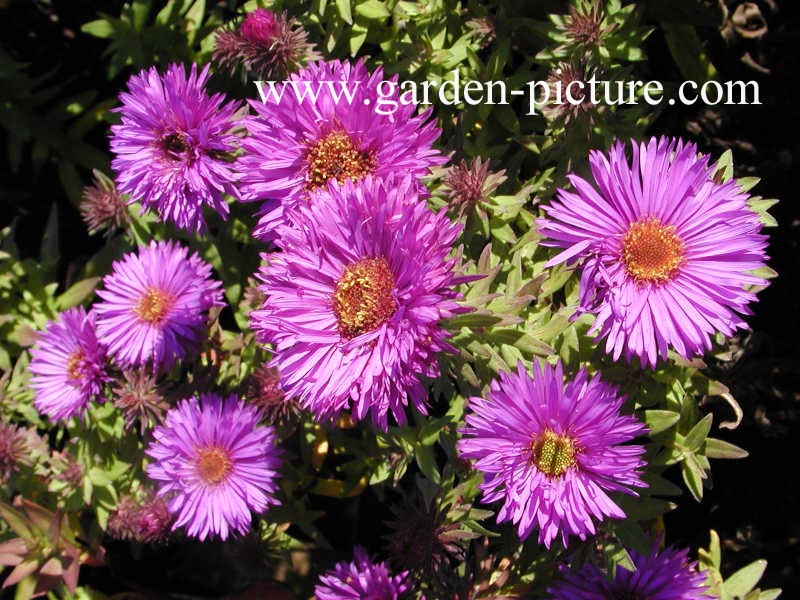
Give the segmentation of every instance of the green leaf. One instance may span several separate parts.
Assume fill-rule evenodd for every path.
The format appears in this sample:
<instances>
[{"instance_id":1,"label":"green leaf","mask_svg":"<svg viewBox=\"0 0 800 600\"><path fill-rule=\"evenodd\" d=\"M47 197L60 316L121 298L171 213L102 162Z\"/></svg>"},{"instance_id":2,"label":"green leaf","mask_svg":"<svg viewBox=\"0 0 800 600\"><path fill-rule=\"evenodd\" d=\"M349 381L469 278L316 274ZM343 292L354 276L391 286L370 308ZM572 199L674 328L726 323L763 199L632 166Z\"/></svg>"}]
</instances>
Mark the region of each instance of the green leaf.
<instances>
[{"instance_id":1,"label":"green leaf","mask_svg":"<svg viewBox=\"0 0 800 600\"><path fill-rule=\"evenodd\" d=\"M684 442L685 447L692 452L698 451L702 446L706 439L711 427L713 418L713 414L708 414L693 427L686 436Z\"/></svg>"},{"instance_id":2,"label":"green leaf","mask_svg":"<svg viewBox=\"0 0 800 600\"><path fill-rule=\"evenodd\" d=\"M763 575L767 565L767 560L759 559L737 571L726 580L723 585L724 591L734 597L738 597L742 598L755 587Z\"/></svg>"},{"instance_id":3,"label":"green leaf","mask_svg":"<svg viewBox=\"0 0 800 600\"><path fill-rule=\"evenodd\" d=\"M370 19L382 19L391 16L391 12L387 8L384 3L379 0L367 0L358 4L355 9L358 14Z\"/></svg>"},{"instance_id":4,"label":"green leaf","mask_svg":"<svg viewBox=\"0 0 800 600\"><path fill-rule=\"evenodd\" d=\"M704 474L701 467L694 456L693 454L687 455L682 465L682 476L687 488L693 496L696 501L701 502L703 495L703 486L702 482L704 478Z\"/></svg>"},{"instance_id":5,"label":"green leaf","mask_svg":"<svg viewBox=\"0 0 800 600\"><path fill-rule=\"evenodd\" d=\"M76 306L92 294L101 277L90 277L75 283L65 292L56 298L56 308L60 311Z\"/></svg>"},{"instance_id":6,"label":"green leaf","mask_svg":"<svg viewBox=\"0 0 800 600\"><path fill-rule=\"evenodd\" d=\"M434 450L434 446L417 445L415 448L415 459L420 469L425 476L434 483L439 484L441 480L441 477L436 465Z\"/></svg>"},{"instance_id":7,"label":"green leaf","mask_svg":"<svg viewBox=\"0 0 800 600\"><path fill-rule=\"evenodd\" d=\"M717 78L717 72L706 52L693 25L662 22L661 25L670 51L680 72L684 79L694 81L700 84Z\"/></svg>"},{"instance_id":8,"label":"green leaf","mask_svg":"<svg viewBox=\"0 0 800 600\"><path fill-rule=\"evenodd\" d=\"M659 433L668 429L680 420L680 414L673 411L663 410L646 410L644 413L645 421L650 431L651 435Z\"/></svg>"},{"instance_id":9,"label":"green leaf","mask_svg":"<svg viewBox=\"0 0 800 600\"><path fill-rule=\"evenodd\" d=\"M336 0L337 9L342 20L349 24L353 24L351 9L351 0Z\"/></svg>"},{"instance_id":10,"label":"green leaf","mask_svg":"<svg viewBox=\"0 0 800 600\"><path fill-rule=\"evenodd\" d=\"M747 457L749 452L735 445L725 441L713 438L706 438L705 449L704 453L708 458L721 459L738 459Z\"/></svg>"},{"instance_id":11,"label":"green leaf","mask_svg":"<svg viewBox=\"0 0 800 600\"><path fill-rule=\"evenodd\" d=\"M368 29L359 23L355 23L352 28L352 33L349 41L351 56L355 56L367 38Z\"/></svg>"},{"instance_id":12,"label":"green leaf","mask_svg":"<svg viewBox=\"0 0 800 600\"><path fill-rule=\"evenodd\" d=\"M92 36L104 39L111 37L114 33L115 29L112 23L105 19L100 19L86 23L81 26L81 30L82 32Z\"/></svg>"},{"instance_id":13,"label":"green leaf","mask_svg":"<svg viewBox=\"0 0 800 600\"><path fill-rule=\"evenodd\" d=\"M11 529L15 533L21 538L28 540L33 538L33 534L28 526L24 517L21 513L6 504L2 501L0 501L0 517Z\"/></svg>"},{"instance_id":14,"label":"green leaf","mask_svg":"<svg viewBox=\"0 0 800 600\"><path fill-rule=\"evenodd\" d=\"M187 38L189 45L193 44L196 35L202 24L204 13L205 15L205 0L196 0L186 14L185 18L186 26Z\"/></svg>"}]
</instances>

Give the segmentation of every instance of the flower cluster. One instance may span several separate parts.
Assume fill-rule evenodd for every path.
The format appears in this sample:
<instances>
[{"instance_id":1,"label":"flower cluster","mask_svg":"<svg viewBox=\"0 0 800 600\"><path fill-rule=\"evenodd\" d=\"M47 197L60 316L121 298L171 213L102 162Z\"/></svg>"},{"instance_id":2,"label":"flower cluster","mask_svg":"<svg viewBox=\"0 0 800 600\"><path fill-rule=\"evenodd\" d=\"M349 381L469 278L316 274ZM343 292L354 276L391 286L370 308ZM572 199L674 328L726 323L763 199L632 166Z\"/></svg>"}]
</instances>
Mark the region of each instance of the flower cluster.
<instances>
[{"instance_id":1,"label":"flower cluster","mask_svg":"<svg viewBox=\"0 0 800 600\"><path fill-rule=\"evenodd\" d=\"M766 239L745 190L723 176L693 144L661 137L588 155L592 181L568 173L569 189L560 189L539 217L522 209L530 187L514 198L494 196L499 186L517 181L514 169L491 171L489 159L463 160L443 173L438 192L447 206L436 212L424 180L449 159L435 144L441 132L431 114L401 100L395 75L387 97L384 68L367 69L366 61L321 60L301 25L287 15L258 8L215 33L213 61L230 72L286 78L240 111L236 102L209 92L210 66L148 68L131 77L110 135L115 182L101 178L85 191L81 210L90 231L124 229L141 245L113 261L91 306L67 309L45 327L31 352L30 383L38 412L70 428L89 410L107 409L116 422L101 422L100 434L138 427L141 481L113 494L105 532L116 538L154 544L178 529L197 540L226 539L250 532L254 516L337 483L340 498L353 490L329 477L328 467L362 483L402 475L411 458L430 481L453 483L447 512L427 492L395 512L389 546L404 571L397 574L356 545L352 562L340 562L316 581L317 600L398 600L416 591L414 571L437 572L470 556L465 542L486 534L471 507L479 497L521 542L534 537L548 551L594 536L606 520L626 518L623 506L649 485L641 407L593 365L569 364L569 356L535 359L512 340L537 337L524 329L536 318L522 312L541 286L493 281L510 269L490 243L474 271L492 275L480 293L465 295L464 285L484 276L461 274L460 235L477 221L517 248L512 269L517 279L563 264L581 271L561 321L592 315L590 331L614 361L638 359L644 372L675 354L688 360L712 349L716 334L731 336L745 324L766 259ZM688 600L706 592L705 578L683 551L654 547L649 556L628 551L636 570L566 567L546 591L558 600ZM547 82L558 90L595 72L583 56L619 27L605 17L599 2L577 1L559 27L564 57ZM63 465L59 477L87 497L106 480L86 455L60 449L50 462ZM0 483L11 481L26 453L25 431L5 419L0 420ZM358 447L359 462L341 464L343 441L325 438L338 420L378 430L380 443ZM233 201L260 205L250 231L236 217L233 235L194 239L227 218ZM172 226L143 227L124 205L136 203L178 229L188 245L167 238ZM441 428L426 414L441 407L436 379L472 398L444 408ZM305 480L279 485L280 471L299 454L316 470ZM494 16L471 19L472 38L490 44L496 39ZM548 119L567 127L593 107L545 110ZM226 263L225 245L242 245L261 266ZM487 357L499 376L481 389L480 370L465 363ZM378 470L374 455L391 446L403 468ZM523 316L487 314L519 289L509 302ZM284 454L277 444L297 433L298 452ZM320 465L316 455L334 444L335 465ZM514 570L505 564L491 584L501 587ZM475 571L494 565L486 552L474 559ZM525 354L514 373L496 367ZM459 355L461 370L440 362L447 355ZM386 101L397 103L391 115L374 109ZM232 320L225 297L242 303ZM226 320L251 331L225 332ZM440 471L443 455L458 466ZM381 11L381 2L362 7L362 11ZM497 335L491 319L509 326ZM241 287L258 267L248 291ZM444 434L451 442L433 450Z\"/></svg>"}]
</instances>

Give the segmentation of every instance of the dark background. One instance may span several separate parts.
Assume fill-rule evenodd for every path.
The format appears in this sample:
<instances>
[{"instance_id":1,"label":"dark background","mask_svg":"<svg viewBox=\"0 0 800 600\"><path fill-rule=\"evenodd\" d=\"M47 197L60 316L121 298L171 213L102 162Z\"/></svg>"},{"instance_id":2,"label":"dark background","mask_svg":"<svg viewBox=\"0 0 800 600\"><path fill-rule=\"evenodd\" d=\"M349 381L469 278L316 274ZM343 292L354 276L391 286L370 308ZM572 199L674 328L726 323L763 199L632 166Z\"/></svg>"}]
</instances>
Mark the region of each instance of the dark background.
<instances>
[{"instance_id":1,"label":"dark background","mask_svg":"<svg viewBox=\"0 0 800 600\"><path fill-rule=\"evenodd\" d=\"M785 599L800 597L800 501L800 470L798 463L800 380L800 312L796 266L800 257L798 246L800 215L796 194L800 157L796 106L800 77L800 32L797 0L756 2L767 22L768 31L762 38L725 44L715 26L698 28L722 80L757 80L760 86L762 106L667 107L650 129L653 134L681 135L698 142L702 150L714 156L731 147L737 176L758 175L763 181L750 193L782 199L771 211L780 224L770 233L770 264L780 275L762 294L750 320L752 330L736 339L739 348L735 365L718 373L745 411L741 427L722 436L751 452L745 460L712 462L713 486L700 505L684 496L678 509L667 516L668 541L679 545L708 546L708 528L717 529L723 541L726 573L762 556L770 562L761 587L783 587ZM122 2L74 0L42 2L0 0L0 44L13 58L29 63L29 74L58 73L66 94L94 87L102 97L113 97L124 85L128 72L109 82L102 54L108 43L80 33L80 25L95 18L98 10L118 15ZM6 131L0 126L0 228L16 221L18 244L24 257L37 257L49 209L54 201L58 204L62 278L69 263L87 258L101 247L102 239L89 238L77 210L64 195L53 159L36 166L25 157L18 172L11 171L6 153ZM656 30L646 47L653 79L681 81L660 31ZM107 148L105 129L97 126L88 139L98 148ZM741 61L745 53L770 72L762 73ZM660 0L652 0L645 8L654 8ZM731 9L741 3L728 1Z\"/></svg>"}]
</instances>

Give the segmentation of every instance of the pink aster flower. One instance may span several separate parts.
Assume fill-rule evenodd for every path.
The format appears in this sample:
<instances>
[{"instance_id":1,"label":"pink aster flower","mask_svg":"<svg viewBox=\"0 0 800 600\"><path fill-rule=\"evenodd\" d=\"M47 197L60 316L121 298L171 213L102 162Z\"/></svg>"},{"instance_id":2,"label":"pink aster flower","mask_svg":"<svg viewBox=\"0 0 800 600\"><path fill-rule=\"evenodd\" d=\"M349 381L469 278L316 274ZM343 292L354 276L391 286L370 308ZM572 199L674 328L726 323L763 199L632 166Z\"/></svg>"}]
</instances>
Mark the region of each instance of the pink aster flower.
<instances>
[{"instance_id":1,"label":"pink aster flower","mask_svg":"<svg viewBox=\"0 0 800 600\"><path fill-rule=\"evenodd\" d=\"M314 63L275 86L275 94L283 94L279 102L271 92L265 101L250 101L257 115L244 119L249 135L241 142L245 152L237 162L244 201L263 201L260 220L254 234L261 239L274 239L274 230L292 210L315 190L327 188L328 184L363 180L366 176L385 177L391 174L409 174L419 177L428 173L430 167L444 163L447 159L432 145L441 132L429 118L431 110L414 117L415 105L401 103L397 76L390 78L391 84L382 82L385 77L381 67L369 74L362 59L353 65L337 61ZM305 95L303 102L294 94ZM344 92L352 94L351 99Z\"/></svg>"},{"instance_id":2,"label":"pink aster flower","mask_svg":"<svg viewBox=\"0 0 800 600\"><path fill-rule=\"evenodd\" d=\"M58 319L49 323L31 352L30 371L32 375L30 384L35 393L34 404L38 411L55 420L64 420L83 413L90 401L101 394L104 382L109 379L105 371L105 353L97 338L95 331L95 314L91 311L88 315L83 307L75 307L60 314Z\"/></svg>"},{"instance_id":3,"label":"pink aster flower","mask_svg":"<svg viewBox=\"0 0 800 600\"><path fill-rule=\"evenodd\" d=\"M670 348L686 359L711 349L711 337L716 331L728 336L747 325L739 315L750 314L747 304L755 300L755 295L744 286L765 284L764 280L750 273L765 265L766 236L760 234L761 224L756 213L747 206L748 197L733 180L720 184L707 157L698 156L695 145L665 138L652 138L648 143L632 144L632 161L627 160L622 142L615 143L608 156L594 150L589 157L597 189L575 174L568 176L576 191L559 190L558 199L545 209L548 216L538 221L539 231L550 240L544 243L566 249L547 264L574 261L582 266L580 285L580 312L593 312L597 317L590 332L606 339L606 351L616 358L638 356L642 364L654 367Z\"/></svg>"},{"instance_id":4,"label":"pink aster flower","mask_svg":"<svg viewBox=\"0 0 800 600\"><path fill-rule=\"evenodd\" d=\"M208 95L204 89L209 77L208 65L198 74L196 65L192 64L188 77L182 65L171 64L162 77L154 66L131 77L128 92L120 95L122 106L115 110L121 114L121 124L113 125L110 147L115 156L112 163L119 192L130 195L129 203L140 201L143 208L155 211L163 221L171 221L180 228L193 232L203 232L206 227L202 209L207 205L226 219L229 211L224 195L237 196L232 167L231 153L236 150L237 137L233 132L237 105L233 102L224 103L223 94Z\"/></svg>"},{"instance_id":5,"label":"pink aster flower","mask_svg":"<svg viewBox=\"0 0 800 600\"><path fill-rule=\"evenodd\" d=\"M621 598L642 598L648 600L698 600L702 598L709 598L710 593L705 584L707 575L697 571L697 564L688 560L688 550L679 550L667 548L660 552L655 544L650 555L641 555L632 550L628 551L636 570L632 572L619 565L615 570L614 575L610 580L595 564L587 563L580 570L568 573L547 590L554 600L615 600Z\"/></svg>"},{"instance_id":6,"label":"pink aster flower","mask_svg":"<svg viewBox=\"0 0 800 600\"><path fill-rule=\"evenodd\" d=\"M172 241L151 242L148 247L140 247L138 254L129 253L113 264L113 271L103 279L104 288L96 293L102 300L95 305L98 335L118 364L124 367L142 366L152 362L154 367L168 369L179 359L197 348L202 340L210 308L221 305L221 283L211 279L211 267L195 253L189 254L187 249Z\"/></svg>"},{"instance_id":7,"label":"pink aster flower","mask_svg":"<svg viewBox=\"0 0 800 600\"><path fill-rule=\"evenodd\" d=\"M399 600L410 588L410 580L408 570L392 577L385 563L372 563L365 549L357 546L354 550L355 561L348 563L344 561L336 564L333 570L320 577L319 582L315 587L314 594L318 600Z\"/></svg>"},{"instance_id":8,"label":"pink aster flower","mask_svg":"<svg viewBox=\"0 0 800 600\"><path fill-rule=\"evenodd\" d=\"M614 387L581 369L573 380L563 385L562 365L540 367L535 361L532 378L520 362L516 373L500 373L499 379L492 382L488 398L471 398L469 402L470 413L457 448L463 458L476 460L475 468L486 475L482 486L484 502L504 501L497 518L498 522L511 521L516 525L521 539L525 540L536 527L539 541L548 547L559 534L565 546L570 535L577 535L582 539L595 532L595 522L607 517L624 518L625 514L609 496L607 492L620 492L636 495L630 488L646 486L640 478L644 448L640 445L622 445L644 432L645 428L635 417L620 415L619 411L624 399Z\"/></svg>"},{"instance_id":9,"label":"pink aster flower","mask_svg":"<svg viewBox=\"0 0 800 600\"><path fill-rule=\"evenodd\" d=\"M295 227L280 228L280 253L264 256L267 263L259 275L266 298L263 308L250 314L259 341L274 344L273 366L279 366L283 392L314 413L319 421L351 407L357 421L370 413L374 423L385 431L389 411L399 423L405 422L404 408L410 399L419 411L425 412L426 390L420 378L438 376L437 352L454 350L446 341L449 335L438 322L466 309L454 302L459 296L454 287L468 279L454 275L455 259L448 257L462 227L449 221L444 213L434 214L418 199L416 182L410 177L385 182L369 178L358 185L333 186L296 210Z\"/></svg>"},{"instance_id":10,"label":"pink aster flower","mask_svg":"<svg viewBox=\"0 0 800 600\"><path fill-rule=\"evenodd\" d=\"M275 496L280 463L273 428L258 425L259 412L233 395L225 399L212 392L200 395L200 402L194 398L184 400L168 412L163 426L157 427L153 433L154 441L145 452L153 461L145 468L149 477L159 483L158 496L168 499L168 511L176 517L172 530L185 526L188 535L202 540L216 536L224 540L233 532L245 533L251 525L251 510L259 514L278 502Z\"/></svg>"}]
</instances>

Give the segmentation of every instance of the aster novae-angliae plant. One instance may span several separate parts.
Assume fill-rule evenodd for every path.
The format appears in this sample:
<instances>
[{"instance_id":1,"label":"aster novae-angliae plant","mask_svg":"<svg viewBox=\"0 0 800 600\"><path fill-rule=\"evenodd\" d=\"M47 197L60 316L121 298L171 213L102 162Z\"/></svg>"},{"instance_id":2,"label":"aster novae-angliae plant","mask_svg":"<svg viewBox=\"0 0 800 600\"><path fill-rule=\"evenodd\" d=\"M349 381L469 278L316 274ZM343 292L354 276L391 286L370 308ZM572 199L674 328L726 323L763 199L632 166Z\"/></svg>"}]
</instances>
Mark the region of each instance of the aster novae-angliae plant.
<instances>
[{"instance_id":1,"label":"aster novae-angliae plant","mask_svg":"<svg viewBox=\"0 0 800 600\"><path fill-rule=\"evenodd\" d=\"M715 331L728 336L747 326L740 315L751 314L747 305L757 297L744 286L765 284L765 280L750 273L765 266L767 237L761 234L759 215L748 207L747 195L734 180L720 183L706 156L698 156L696 145L666 138L652 138L648 143L632 144L632 159L628 161L623 143L617 141L607 156L598 150L590 153L591 169L598 189L577 175L569 175L574 191L559 190L558 198L545 208L548 217L538 220L539 232L549 239L542 243L565 249L548 264L568 261L581 267L579 313L591 312L597 316L590 332L606 340L605 349L613 358L638 356L642 364L653 367L672 349L687 359L711 349Z\"/></svg>"},{"instance_id":2,"label":"aster novae-angliae plant","mask_svg":"<svg viewBox=\"0 0 800 600\"><path fill-rule=\"evenodd\" d=\"M141 202L143 208L155 211L161 220L173 222L179 228L193 232L203 232L207 226L202 211L206 205L225 218L230 212L225 196L237 196L231 155L237 149L237 137L235 132L237 106L235 102L225 102L222 94L208 95L205 88L210 75L208 65L198 73L196 64L191 65L188 77L183 65L171 64L162 76L154 66L131 77L128 85L129 91L120 95L122 106L114 110L121 114L121 123L111 127L110 147L115 157L112 162L119 192L129 195L129 202Z\"/></svg>"},{"instance_id":3,"label":"aster novae-angliae plant","mask_svg":"<svg viewBox=\"0 0 800 600\"><path fill-rule=\"evenodd\" d=\"M632 550L628 551L636 571L630 571L621 565L617 566L614 575L610 578L591 562L576 571L567 571L564 577L548 589L553 600L617 600L621 599L664 600L695 600L710 599L706 585L706 575L697 570L697 564L688 560L688 550L678 550L668 547L659 552L656 544L649 555L642 555Z\"/></svg>"},{"instance_id":4,"label":"aster novae-angliae plant","mask_svg":"<svg viewBox=\"0 0 800 600\"><path fill-rule=\"evenodd\" d=\"M583 538L596 532L595 523L608 517L625 518L624 511L609 497L608 492L636 493L630 488L646 486L641 478L643 445L626 444L646 430L634 416L619 414L624 399L615 387L581 369L573 379L564 384L562 365L540 367L535 361L532 376L519 364L516 373L501 372L498 380L493 381L487 398L471 398L458 450L462 458L475 460L475 468L486 476L481 486L484 502L504 502L497 515L497 522L512 521L523 541L538 527L538 540L548 548L558 535L566 547L569 535Z\"/></svg>"},{"instance_id":5,"label":"aster novae-angliae plant","mask_svg":"<svg viewBox=\"0 0 800 600\"><path fill-rule=\"evenodd\" d=\"M63 420L82 414L91 400L99 396L108 377L106 373L106 354L97 337L94 311L87 313L83 307L75 307L60 314L56 321L51 321L39 336L36 346L32 349L29 370L32 375L31 386L35 393L34 404L38 411L54 420Z\"/></svg>"},{"instance_id":6,"label":"aster novae-angliae plant","mask_svg":"<svg viewBox=\"0 0 800 600\"><path fill-rule=\"evenodd\" d=\"M428 174L430 167L443 164L447 159L432 146L440 133L434 120L429 120L430 110L415 116L416 105L400 103L396 75L389 79L394 91L390 95L383 70L368 71L362 59L353 64L335 61L313 63L291 76L285 87L277 86L276 93L283 93L279 101L271 93L265 101L249 101L256 114L244 119L249 135L241 141L244 152L235 165L240 174L242 201L264 201L254 236L263 239L274 239L274 230L297 205L308 199L311 192L327 188L329 184L363 180L367 175L382 178L392 174L409 174L418 177ZM302 102L294 93L292 84L301 94L309 94ZM389 113L390 102L396 103L391 114L379 114L378 110Z\"/></svg>"},{"instance_id":7,"label":"aster novae-angliae plant","mask_svg":"<svg viewBox=\"0 0 800 600\"><path fill-rule=\"evenodd\" d=\"M227 539L231 533L245 533L251 525L251 510L259 514L278 502L275 496L280 462L274 431L271 427L259 425L259 411L233 395L225 398L213 393L206 393L197 398L185 399L167 413L164 424L153 431L154 440L145 452L153 460L146 468L147 475L159 484L157 494L167 500L169 512L175 516L172 530L185 526L188 535L203 540L212 537Z\"/></svg>"},{"instance_id":8,"label":"aster novae-angliae plant","mask_svg":"<svg viewBox=\"0 0 800 600\"><path fill-rule=\"evenodd\" d=\"M284 13L278 13L262 8L257 8L247 14L237 26L227 27L216 33L213 58L219 65L234 74L240 70L244 75L251 74L268 79L283 77L289 72L300 67L305 63L320 58L312 43L308 43L308 32L294 19L290 18Z\"/></svg>"},{"instance_id":9,"label":"aster novae-angliae plant","mask_svg":"<svg viewBox=\"0 0 800 600\"><path fill-rule=\"evenodd\" d=\"M416 181L408 177L386 181L369 178L357 185L349 182L315 195L310 203L299 206L294 217L295 226L281 228L278 244L283 251L263 257L268 262L259 274L266 300L262 309L251 312L251 322L259 341L274 345L273 366L279 366L283 391L322 421L350 408L356 421L369 415L376 426L386 431L390 413L399 424L406 421L404 410L409 401L423 413L428 395L422 378L439 376L436 353L453 350L439 321L467 309L458 305L456 286L468 278L455 275L456 259L449 257L461 229L442 212L435 214L418 198Z\"/></svg>"},{"instance_id":10,"label":"aster novae-angliae plant","mask_svg":"<svg viewBox=\"0 0 800 600\"><path fill-rule=\"evenodd\" d=\"M335 565L334 569L321 576L314 590L317 600L400 600L410 589L410 579L408 570L396 575L392 575L385 563L373 563L365 549L357 546L354 550L354 561L349 563L343 561Z\"/></svg>"},{"instance_id":11,"label":"aster novae-angliae plant","mask_svg":"<svg viewBox=\"0 0 800 600\"><path fill-rule=\"evenodd\" d=\"M140 247L138 253L129 253L113 264L112 273L103 278L103 289L96 293L102 299L93 307L97 314L97 331L109 353L121 367L152 365L155 369L169 369L174 363L199 346L207 325L209 308L222 305L220 282L211 278L211 267L196 254L172 241L152 242L147 246Z\"/></svg>"},{"instance_id":12,"label":"aster novae-angliae plant","mask_svg":"<svg viewBox=\"0 0 800 600\"><path fill-rule=\"evenodd\" d=\"M0 420L0 484L4 484L8 481L12 474L16 472L19 466L25 459L29 451L28 445L28 432L21 428L10 423Z\"/></svg>"}]
</instances>

